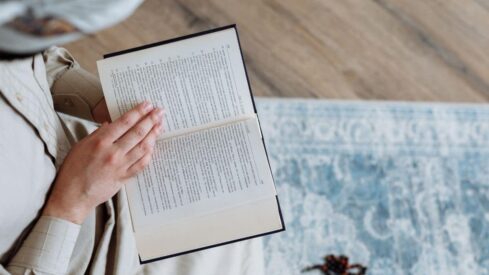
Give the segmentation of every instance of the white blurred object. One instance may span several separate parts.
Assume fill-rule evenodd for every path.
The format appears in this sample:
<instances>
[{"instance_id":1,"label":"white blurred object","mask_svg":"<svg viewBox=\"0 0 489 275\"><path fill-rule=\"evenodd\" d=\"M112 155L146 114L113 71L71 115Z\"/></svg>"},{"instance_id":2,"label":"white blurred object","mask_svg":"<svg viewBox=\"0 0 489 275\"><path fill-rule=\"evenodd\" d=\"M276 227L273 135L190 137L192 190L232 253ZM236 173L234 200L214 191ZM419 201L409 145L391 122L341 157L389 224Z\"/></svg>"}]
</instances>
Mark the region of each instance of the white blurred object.
<instances>
[{"instance_id":1,"label":"white blurred object","mask_svg":"<svg viewBox=\"0 0 489 275\"><path fill-rule=\"evenodd\" d=\"M50 46L69 42L78 38L85 33L92 33L111 26L127 18L142 2L142 0L67 0L63 1L53 0L42 0L4 1L0 0L0 25L8 22L15 18L24 14L28 11L32 13L35 18L40 18L53 17L68 22L80 30L80 32L63 34L44 37L36 36L20 32L5 25L0 26L0 50L7 52L21 54L36 52L47 48Z\"/></svg>"},{"instance_id":2,"label":"white blurred object","mask_svg":"<svg viewBox=\"0 0 489 275\"><path fill-rule=\"evenodd\" d=\"M14 1L1 1L0 4L0 25L5 23L8 22L13 19L17 16L25 12L26 8L26 7L22 2Z\"/></svg>"}]
</instances>

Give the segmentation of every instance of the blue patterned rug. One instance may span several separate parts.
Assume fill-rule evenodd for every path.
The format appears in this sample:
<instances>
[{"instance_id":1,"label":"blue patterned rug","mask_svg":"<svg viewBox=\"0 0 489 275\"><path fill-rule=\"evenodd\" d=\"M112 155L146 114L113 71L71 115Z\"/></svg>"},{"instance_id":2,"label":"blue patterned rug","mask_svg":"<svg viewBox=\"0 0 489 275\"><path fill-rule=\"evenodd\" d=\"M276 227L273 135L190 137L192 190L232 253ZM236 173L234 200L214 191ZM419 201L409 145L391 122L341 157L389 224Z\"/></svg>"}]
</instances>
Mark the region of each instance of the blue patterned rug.
<instances>
[{"instance_id":1,"label":"blue patterned rug","mask_svg":"<svg viewBox=\"0 0 489 275\"><path fill-rule=\"evenodd\" d=\"M257 107L288 231L264 239L267 274L298 274L304 266L322 262L321 256L328 254L346 254L351 261L368 265L368 275L417 274L489 274L489 107L482 105L462 105L349 102L257 99Z\"/></svg>"}]
</instances>

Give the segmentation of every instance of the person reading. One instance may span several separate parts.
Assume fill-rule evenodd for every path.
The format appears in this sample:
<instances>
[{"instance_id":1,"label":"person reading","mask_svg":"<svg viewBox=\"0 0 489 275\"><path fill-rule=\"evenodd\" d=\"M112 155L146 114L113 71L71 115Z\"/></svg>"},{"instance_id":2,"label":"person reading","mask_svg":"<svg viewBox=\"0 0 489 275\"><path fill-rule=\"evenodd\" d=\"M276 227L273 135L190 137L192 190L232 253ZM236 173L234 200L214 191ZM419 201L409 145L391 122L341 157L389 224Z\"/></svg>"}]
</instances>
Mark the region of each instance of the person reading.
<instances>
[{"instance_id":1,"label":"person reading","mask_svg":"<svg viewBox=\"0 0 489 275\"><path fill-rule=\"evenodd\" d=\"M162 134L164 111L146 100L122 114L118 119L111 122L99 80L83 70L66 50L51 46L68 42L116 23L129 15L141 2L136 0L72 0L68 1L0 1L0 10L0 177L0 273L15 274L263 274L263 260L260 239L255 239L143 265L139 263L135 241L132 233L127 198L122 187L126 180L138 174L150 163L158 136Z\"/></svg>"}]
</instances>

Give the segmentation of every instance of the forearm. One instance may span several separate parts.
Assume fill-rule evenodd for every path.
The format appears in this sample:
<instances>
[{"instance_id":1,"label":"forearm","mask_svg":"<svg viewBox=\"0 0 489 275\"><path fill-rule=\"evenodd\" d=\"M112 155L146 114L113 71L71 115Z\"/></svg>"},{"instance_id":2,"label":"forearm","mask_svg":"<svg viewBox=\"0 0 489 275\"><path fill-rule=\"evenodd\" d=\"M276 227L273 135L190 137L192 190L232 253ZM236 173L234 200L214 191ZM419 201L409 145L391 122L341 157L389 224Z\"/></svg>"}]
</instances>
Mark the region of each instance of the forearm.
<instances>
[{"instance_id":1,"label":"forearm","mask_svg":"<svg viewBox=\"0 0 489 275\"><path fill-rule=\"evenodd\" d=\"M62 219L46 216L41 216L10 262L4 267L0 267L0 273L5 272L8 274L65 274L67 270L70 260L80 229L80 225Z\"/></svg>"},{"instance_id":2,"label":"forearm","mask_svg":"<svg viewBox=\"0 0 489 275\"><path fill-rule=\"evenodd\" d=\"M3 269L13 274L62 274L66 272L80 230L80 226L95 207L108 200L117 193L127 180L143 170L149 162L156 139L162 128L163 111L146 102L133 109L114 122L104 124L97 130L74 145L58 171L56 179L42 211L42 215L22 244L19 250L9 263Z\"/></svg>"}]
</instances>

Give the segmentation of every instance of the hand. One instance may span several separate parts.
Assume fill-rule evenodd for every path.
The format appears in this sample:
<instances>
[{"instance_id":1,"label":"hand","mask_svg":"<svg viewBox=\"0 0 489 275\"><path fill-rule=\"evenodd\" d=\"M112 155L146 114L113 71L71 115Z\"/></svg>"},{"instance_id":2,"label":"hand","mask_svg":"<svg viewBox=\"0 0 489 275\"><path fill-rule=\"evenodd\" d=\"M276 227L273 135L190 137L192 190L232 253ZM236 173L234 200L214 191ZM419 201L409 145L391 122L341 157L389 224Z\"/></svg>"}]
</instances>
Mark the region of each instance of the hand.
<instances>
[{"instance_id":1,"label":"hand","mask_svg":"<svg viewBox=\"0 0 489 275\"><path fill-rule=\"evenodd\" d=\"M105 123L98 129L90 135L83 139L72 148L61 167L55 181L54 186L43 211L43 215L61 218L75 223L81 224L93 208L109 199L119 191L124 181L140 172L150 161L155 141L161 130L163 111L157 108L153 108L149 103L142 103L112 123Z\"/></svg>"},{"instance_id":2,"label":"hand","mask_svg":"<svg viewBox=\"0 0 489 275\"><path fill-rule=\"evenodd\" d=\"M106 104L105 98L101 99L98 104L93 108L91 112L95 122L100 123L107 122L111 122L111 120L107 105Z\"/></svg>"}]
</instances>

